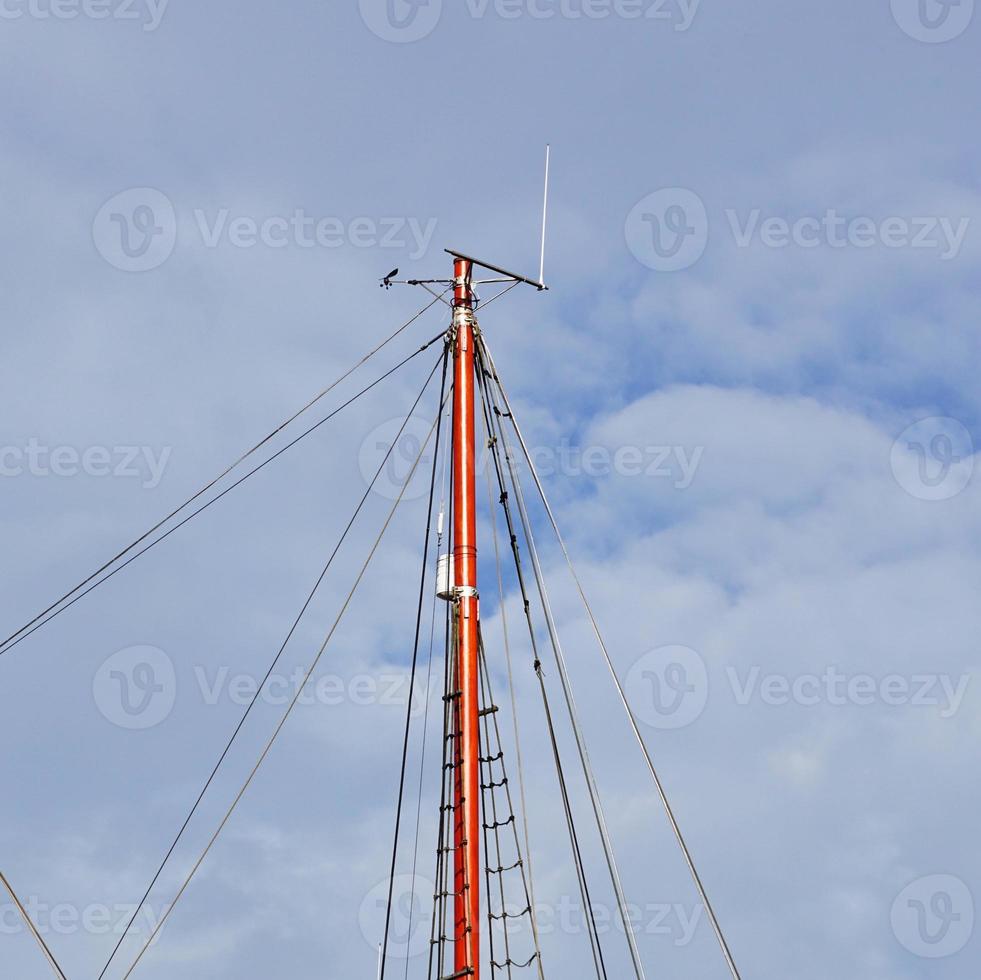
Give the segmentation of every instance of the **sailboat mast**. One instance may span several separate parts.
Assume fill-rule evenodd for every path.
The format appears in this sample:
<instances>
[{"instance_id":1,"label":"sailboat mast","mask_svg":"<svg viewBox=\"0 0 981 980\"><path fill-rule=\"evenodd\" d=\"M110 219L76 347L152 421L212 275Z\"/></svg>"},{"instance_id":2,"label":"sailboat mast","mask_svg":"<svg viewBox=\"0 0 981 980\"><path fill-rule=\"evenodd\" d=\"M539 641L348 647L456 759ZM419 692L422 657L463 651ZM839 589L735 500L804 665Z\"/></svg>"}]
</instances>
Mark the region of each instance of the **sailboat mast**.
<instances>
[{"instance_id":1,"label":"sailboat mast","mask_svg":"<svg viewBox=\"0 0 981 980\"><path fill-rule=\"evenodd\" d=\"M455 977L480 978L480 828L479 689L475 458L475 370L473 297L471 284L473 263L458 257L454 262L453 332L454 336L453 463L453 564L457 621L455 661L456 666L458 735L454 743L454 867L455 919L454 938Z\"/></svg>"}]
</instances>

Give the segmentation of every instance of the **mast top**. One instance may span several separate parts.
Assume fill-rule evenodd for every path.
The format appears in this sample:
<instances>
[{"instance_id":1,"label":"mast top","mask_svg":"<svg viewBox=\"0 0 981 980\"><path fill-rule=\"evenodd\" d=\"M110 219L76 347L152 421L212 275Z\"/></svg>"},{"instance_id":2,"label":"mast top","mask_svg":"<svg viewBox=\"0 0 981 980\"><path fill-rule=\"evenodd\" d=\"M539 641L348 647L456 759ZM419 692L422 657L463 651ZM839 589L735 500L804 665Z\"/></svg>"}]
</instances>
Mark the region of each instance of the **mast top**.
<instances>
[{"instance_id":1,"label":"mast top","mask_svg":"<svg viewBox=\"0 0 981 980\"><path fill-rule=\"evenodd\" d=\"M478 259L471 255L451 249L443 250L455 260L468 263L471 268L478 267L504 278L474 281L473 285L495 282L521 283L530 285L540 292L549 290L544 280L545 253L549 200L550 154L550 146L546 145L544 202L542 214L539 276L537 280L521 274L513 272L493 263ZM433 292L429 287L441 285L455 287L456 281L438 278L430 279L396 279L400 269L396 268L380 281L380 285L388 290L395 283L424 287Z\"/></svg>"}]
</instances>

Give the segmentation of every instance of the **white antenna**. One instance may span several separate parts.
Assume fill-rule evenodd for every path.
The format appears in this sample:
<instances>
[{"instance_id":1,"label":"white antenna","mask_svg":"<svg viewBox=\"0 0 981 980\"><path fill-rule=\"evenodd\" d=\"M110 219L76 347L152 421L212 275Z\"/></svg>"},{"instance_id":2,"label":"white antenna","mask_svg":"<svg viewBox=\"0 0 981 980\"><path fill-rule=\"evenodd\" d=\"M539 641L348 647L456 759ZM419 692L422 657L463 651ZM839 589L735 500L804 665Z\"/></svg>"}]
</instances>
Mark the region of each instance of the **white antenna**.
<instances>
[{"instance_id":1,"label":"white antenna","mask_svg":"<svg viewBox=\"0 0 981 980\"><path fill-rule=\"evenodd\" d=\"M550 156L550 143L546 147L544 200L542 226L539 286L544 287L544 270L548 208L549 186Z\"/></svg>"},{"instance_id":2,"label":"white antenna","mask_svg":"<svg viewBox=\"0 0 981 980\"><path fill-rule=\"evenodd\" d=\"M383 973L383 962L384 964L383 948L382 944L379 944L378 951L378 980L381 980Z\"/></svg>"}]
</instances>

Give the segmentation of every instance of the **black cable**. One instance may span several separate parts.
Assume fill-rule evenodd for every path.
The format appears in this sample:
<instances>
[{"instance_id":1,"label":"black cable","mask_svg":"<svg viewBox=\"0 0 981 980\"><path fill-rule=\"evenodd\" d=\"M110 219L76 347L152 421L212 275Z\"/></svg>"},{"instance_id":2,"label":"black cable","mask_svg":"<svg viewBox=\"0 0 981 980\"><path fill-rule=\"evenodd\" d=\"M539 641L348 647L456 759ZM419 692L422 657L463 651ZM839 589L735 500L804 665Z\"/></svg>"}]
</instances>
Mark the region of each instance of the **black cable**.
<instances>
[{"instance_id":1,"label":"black cable","mask_svg":"<svg viewBox=\"0 0 981 980\"><path fill-rule=\"evenodd\" d=\"M416 880L418 870L422 815L422 804L424 791L432 685L435 643L436 613L439 601L435 586L432 591L432 610L429 641L425 709L423 717L418 789L417 794L413 851L412 880ZM415 903L410 903L408 929L408 934L412 936L415 908ZM437 528L437 562L440 556L444 525ZM404 980L408 980L410 961L408 955L405 959ZM449 456L444 449L444 479L449 460ZM445 497L441 497L440 520L444 516L443 507L445 503ZM441 487L441 493L445 493L445 482Z\"/></svg>"},{"instance_id":2,"label":"black cable","mask_svg":"<svg viewBox=\"0 0 981 980\"><path fill-rule=\"evenodd\" d=\"M492 979L496 974L495 936L491 878L492 870L490 840L490 832L493 825L493 829L498 868L503 868L503 857L501 848L499 818L493 776L493 763L480 761L481 806L488 929L489 955ZM478 626L478 669L480 690L481 716L478 732L479 757L490 758L492 754L490 728L487 711L494 707L482 633ZM510 944L507 926L507 906L503 872L497 874L502 914L506 964L511 963ZM499 740L498 747L502 757L501 764L503 774L503 748ZM508 964L508 976L510 980L511 970ZM482 747L480 735L482 729Z\"/></svg>"},{"instance_id":3,"label":"black cable","mask_svg":"<svg viewBox=\"0 0 981 980\"><path fill-rule=\"evenodd\" d=\"M163 534L63 605L59 604L79 588L68 593L42 614L16 632L0 645L0 656L6 654L24 640L58 616L192 520L315 431L361 397L443 337L441 333L428 342L297 437ZM86 580L90 581L114 562L110 562Z\"/></svg>"},{"instance_id":4,"label":"black cable","mask_svg":"<svg viewBox=\"0 0 981 980\"><path fill-rule=\"evenodd\" d=\"M434 420L404 481L395 501L359 570L351 589L347 593L340 609L310 665L299 681L292 699L263 748L257 760L223 816L221 821L181 885L172 903L168 906L122 980L129 979L157 938L231 819L283 731L348 611L389 529L436 428L436 420Z\"/></svg>"},{"instance_id":5,"label":"black cable","mask_svg":"<svg viewBox=\"0 0 981 980\"><path fill-rule=\"evenodd\" d=\"M707 914L729 971L734 980L740 980L740 974L727 939L668 796L619 675L602 635L596 618L546 495L507 395L485 342L482 338L479 345L481 356L485 357L492 377L506 410L504 414L515 434L532 476L537 493L578 592L636 740L644 756L657 793ZM639 966L635 944L631 943L635 967ZM618 894L621 910L626 918L622 895ZM616 871L611 861L611 870L616 888ZM601 814L597 811L598 821L602 823ZM573 707L570 700L570 714L574 714ZM642 969L637 969L638 977L642 976ZM560 672L565 673L560 661ZM587 774L587 782L593 782Z\"/></svg>"},{"instance_id":6,"label":"black cable","mask_svg":"<svg viewBox=\"0 0 981 980\"><path fill-rule=\"evenodd\" d=\"M437 596L434 587L430 633L426 690L426 706L423 718L419 774L416 805L415 826L411 880L416 881L418 871L422 808L425 778L425 766L427 759L427 749L434 654ZM415 902L410 903L407 934L411 936L413 932ZM408 980L410 959L406 956L404 980ZM439 552L437 547L437 560Z\"/></svg>"},{"instance_id":7,"label":"black cable","mask_svg":"<svg viewBox=\"0 0 981 980\"><path fill-rule=\"evenodd\" d=\"M370 495L374 486L387 463L394 449L441 363L437 361L424 384L356 508L270 666L228 741L221 755L159 866L131 918L99 975L98 980L102 980L116 956L122 944L160 877L228 755L289 643L322 584L338 553Z\"/></svg>"},{"instance_id":8,"label":"black cable","mask_svg":"<svg viewBox=\"0 0 981 980\"><path fill-rule=\"evenodd\" d=\"M409 692L396 815L395 829L382 956L380 980L384 980L389 944L393 895L405 791L414 695L429 556L430 541L432 528L432 514L438 464L450 346L446 343L442 361L443 366L440 402L430 488L428 497L427 518L423 549L419 591Z\"/></svg>"},{"instance_id":9,"label":"black cable","mask_svg":"<svg viewBox=\"0 0 981 980\"><path fill-rule=\"evenodd\" d=\"M585 735L576 706L566 662L544 580L544 574L535 542L530 517L525 502L514 457L504 428L505 418L518 431L511 407L507 402L496 370L484 344L478 341L482 363L493 369L493 380L505 401L505 410L500 409L488 383L499 432L505 447L505 453L526 543L529 549L536 584L569 718L604 855L617 903L636 979L644 980L644 971L635 930L631 922L628 905L607 819L604 813L596 777L586 746ZM521 437L522 450L528 455L528 463L540 491L534 465Z\"/></svg>"},{"instance_id":10,"label":"black cable","mask_svg":"<svg viewBox=\"0 0 981 980\"><path fill-rule=\"evenodd\" d=\"M16 892L4 874L0 870L0 883L11 898L23 921L34 938L47 961L60 980L67 980L65 973L35 924L28 914Z\"/></svg>"},{"instance_id":11,"label":"black cable","mask_svg":"<svg viewBox=\"0 0 981 980\"><path fill-rule=\"evenodd\" d=\"M492 971L506 969L509 980L513 977L512 968L525 969L541 957L541 952L534 907L525 870L525 862L517 827L517 822L493 688L493 684L481 629L479 648L483 707L492 710L484 714L482 721L486 749L482 763L482 797L484 818L485 856L488 886L487 908L489 935L493 937L495 917L492 910L490 878L495 874L499 886L505 949L504 964L494 963L493 942L491 951ZM535 949L534 955L525 963L520 963L513 958L508 920L528 915ZM524 895L525 909L516 915L507 915L505 872L519 871ZM500 831L507 826L511 827L515 859L513 864L506 866ZM497 868L492 868L488 838L489 823L493 824ZM497 790L503 790L502 810L506 804L507 820L501 822L497 800ZM499 764L501 772L500 781L494 778L494 762ZM488 795L490 799L491 816L488 821ZM539 961L539 977L545 976Z\"/></svg>"},{"instance_id":12,"label":"black cable","mask_svg":"<svg viewBox=\"0 0 981 980\"><path fill-rule=\"evenodd\" d=\"M447 807L448 766L450 715L450 703L448 696L451 684L451 604L447 601L445 617L445 643L443 699L442 754L439 817L437 836L437 862L429 960L427 978L434 980L434 958L437 969L436 977L442 977L445 938L445 902L443 898L446 876L447 857L443 849L445 832ZM438 948L438 960L436 954Z\"/></svg>"},{"instance_id":13,"label":"black cable","mask_svg":"<svg viewBox=\"0 0 981 980\"><path fill-rule=\"evenodd\" d=\"M171 520L192 503L210 490L248 458L306 412L418 319L438 302L441 297L437 297L389 336L360 359L357 363L251 448L244 453L233 463L169 514L60 598L0 643L0 652L5 652L8 643L33 625L111 566Z\"/></svg>"},{"instance_id":14,"label":"black cable","mask_svg":"<svg viewBox=\"0 0 981 980\"><path fill-rule=\"evenodd\" d=\"M479 358L478 383L485 426L500 491L500 502L504 512L520 591L534 659L534 669L539 682L560 790L580 889L587 921L587 927L598 977L607 978L606 965L592 904L581 846L569 795L567 781L562 763L533 623L515 525L510 505L505 472L500 459L500 447L497 435L499 428L494 425L495 416L487 384L489 376L483 361Z\"/></svg>"}]
</instances>

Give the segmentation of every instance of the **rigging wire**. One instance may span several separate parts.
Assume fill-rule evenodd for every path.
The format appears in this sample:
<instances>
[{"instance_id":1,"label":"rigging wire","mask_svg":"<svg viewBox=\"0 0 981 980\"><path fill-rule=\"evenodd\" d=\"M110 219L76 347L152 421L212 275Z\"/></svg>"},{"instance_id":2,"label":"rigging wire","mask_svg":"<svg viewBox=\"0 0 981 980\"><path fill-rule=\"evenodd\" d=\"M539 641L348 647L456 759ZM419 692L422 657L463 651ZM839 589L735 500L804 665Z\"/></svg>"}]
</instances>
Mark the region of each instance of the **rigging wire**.
<instances>
[{"instance_id":1,"label":"rigging wire","mask_svg":"<svg viewBox=\"0 0 981 980\"><path fill-rule=\"evenodd\" d=\"M443 708L439 822L438 826L436 855L437 859L432 928L427 977L431 980L440 980L444 977L447 937L446 920L449 894L447 888L451 850L444 847L450 824L448 815L453 807L448 802L451 791L451 776L456 771L451 759L451 740L449 736L455 704L448 696L454 688L456 660L452 653L456 648L456 625L451 602L445 602ZM456 432L450 421L452 407L447 407L447 424L449 436L441 488L441 517L448 513L448 552L452 554L452 538L455 478L450 462L456 446Z\"/></svg>"},{"instance_id":2,"label":"rigging wire","mask_svg":"<svg viewBox=\"0 0 981 980\"><path fill-rule=\"evenodd\" d=\"M55 974L62 980L67 980L66 976L62 969L27 912L6 876L0 870L0 882L10 896L23 920Z\"/></svg>"},{"instance_id":3,"label":"rigging wire","mask_svg":"<svg viewBox=\"0 0 981 980\"><path fill-rule=\"evenodd\" d=\"M447 815L450 808L447 803L448 793L448 773L452 771L452 764L448 761L450 754L450 740L447 736L450 730L451 701L447 696L453 682L453 659L450 655L454 632L449 602L447 605L445 617L445 638L443 715L439 819L437 835L435 888L433 899L433 916L427 977L431 980L444 977L445 946L447 941L446 926L446 884L449 852L444 846L448 823Z\"/></svg>"},{"instance_id":4,"label":"rigging wire","mask_svg":"<svg viewBox=\"0 0 981 980\"><path fill-rule=\"evenodd\" d=\"M537 908L534 884L533 862L524 770L517 697L514 679L513 660L509 633L496 513L494 503L490 467L485 467L489 512L493 540L504 648L516 752L520 802L522 814L526 858L528 866L528 882L532 913L532 925L535 936L536 946L540 948L538 933ZM493 434L487 427L486 411L483 415L488 449L493 450Z\"/></svg>"},{"instance_id":5,"label":"rigging wire","mask_svg":"<svg viewBox=\"0 0 981 980\"><path fill-rule=\"evenodd\" d=\"M84 584L91 582L85 590L74 595L81 585L54 604L46 611L12 635L0 645L0 656L4 655L75 604L192 520L315 431L369 391L392 375L444 336L442 332L392 368L262 462L175 525L100 578L98 574L111 566L112 561L88 578ZM61 606L62 600L73 595L70 601ZM153 530L138 540L143 541ZM165 524L165 519L154 530ZM122 555L132 549L132 544Z\"/></svg>"},{"instance_id":6,"label":"rigging wire","mask_svg":"<svg viewBox=\"0 0 981 980\"><path fill-rule=\"evenodd\" d=\"M435 641L436 615L438 604L437 588L433 588L432 609L430 630L425 705L422 729L422 740L417 797L413 854L412 881L416 880L418 872L424 786L433 675ZM446 499L446 481L450 455L449 446L444 449L440 490L439 515L437 522L437 532L436 549L437 559L441 552L444 534L443 527ZM412 936L415 908L415 903L410 903L408 921L408 934ZM450 426L451 399L446 399L447 408L442 425ZM410 961L406 956L405 963L404 980L408 980ZM444 647L444 659L446 654Z\"/></svg>"},{"instance_id":7,"label":"rigging wire","mask_svg":"<svg viewBox=\"0 0 981 980\"><path fill-rule=\"evenodd\" d=\"M742 980L719 920L710 901L706 890L656 767L605 641L561 533L540 479L487 345L482 338L481 349L486 355L494 382L501 394L508 419L516 435L552 528L574 581L635 736L644 755L657 791L701 899L705 907L733 980Z\"/></svg>"},{"instance_id":8,"label":"rigging wire","mask_svg":"<svg viewBox=\"0 0 981 980\"><path fill-rule=\"evenodd\" d=\"M534 662L534 668L539 684L563 806L586 922L593 960L598 980L608 980L605 959L597 925L578 833L559 747L531 612L531 608L507 486L506 469L501 465L499 442L496 436L491 436L489 442L500 492L500 503L504 511ZM490 399L483 376L478 371L478 382L485 425L488 431L492 431Z\"/></svg>"},{"instance_id":9,"label":"rigging wire","mask_svg":"<svg viewBox=\"0 0 981 980\"><path fill-rule=\"evenodd\" d=\"M427 377L422 389L410 408L402 424L318 577L247 707L173 841L147 887L143 896L97 978L103 980L124 941L180 842L184 834L226 759L263 691L320 588L394 450L440 365L439 360Z\"/></svg>"},{"instance_id":10,"label":"rigging wire","mask_svg":"<svg viewBox=\"0 0 981 980\"><path fill-rule=\"evenodd\" d=\"M218 827L182 884L174 899L163 915L122 980L128 980L154 942L222 832L250 786L300 699L336 632L354 597L392 521L437 426L438 418L433 423L406 477L405 481L340 610L310 666L303 677L294 696L265 746L260 756L227 811Z\"/></svg>"},{"instance_id":11,"label":"rigging wire","mask_svg":"<svg viewBox=\"0 0 981 980\"><path fill-rule=\"evenodd\" d=\"M354 365L256 444L244 453L222 472L155 525L29 622L5 639L0 644L0 654L6 651L9 643L36 623L64 601L69 598L110 567L214 487L242 463L310 409L433 307L449 289L435 299L365 355Z\"/></svg>"},{"instance_id":12,"label":"rigging wire","mask_svg":"<svg viewBox=\"0 0 981 980\"><path fill-rule=\"evenodd\" d=\"M637 980L645 980L645 974L632 922L629 914L621 876L593 768L589 755L553 613L512 452L502 421L502 414L491 392L491 405L504 446L504 453L510 473L520 517L544 614L550 642L554 655L588 790L618 906ZM484 346L482 336L478 341L478 352L483 352ZM486 367L481 357L484 372Z\"/></svg>"},{"instance_id":13,"label":"rigging wire","mask_svg":"<svg viewBox=\"0 0 981 980\"><path fill-rule=\"evenodd\" d=\"M419 592L404 739L403 746L390 879L389 884L380 976L378 980L384 980L388 954L394 886L406 785L413 708L427 576L432 525L433 508L446 389L446 382L450 348L447 342L443 353L441 392L436 425L436 437L427 508L427 519L422 552L422 567L420 577Z\"/></svg>"},{"instance_id":14,"label":"rigging wire","mask_svg":"<svg viewBox=\"0 0 981 980\"><path fill-rule=\"evenodd\" d=\"M522 851L497 714L498 710L494 700L491 677L482 635L480 636L479 661L484 709L482 717L486 773L482 770L481 788L482 792L485 862L487 883L488 929L491 940L491 960L492 974L507 968L508 980L512 980L514 969L525 969L535 962L539 980L545 980L537 921L529 884L530 868ZM525 915L529 917L535 952L525 963L513 958L508 924L509 920L522 919ZM508 873L519 870L525 908L514 915L508 912L504 875ZM504 964L496 962L493 951L494 920L500 921L504 935L505 959ZM505 865L500 830L510 825L516 859L509 867ZM497 876L501 903L501 914L498 920L493 912L490 881L492 876ZM497 790L503 790L509 818L503 821L498 811ZM493 832L497 867L491 865L489 836ZM494 762L500 764L501 780L494 780ZM488 794L492 819L488 823ZM492 730L497 752L491 746Z\"/></svg>"},{"instance_id":15,"label":"rigging wire","mask_svg":"<svg viewBox=\"0 0 981 980\"><path fill-rule=\"evenodd\" d=\"M504 963L508 973L508 980L512 979L511 966L512 961L510 937L507 929L508 911L503 872L496 874L500 900L500 920L495 919L493 904L491 835L493 831L496 848L496 867L503 869L504 861L500 838L500 818L493 789L494 779L491 758L494 754L491 746L490 731L486 712L491 710L494 703L489 688L485 655L481 637L478 658L478 668L481 705L479 727L481 731L478 740L481 750L478 754L486 758L486 775L484 763L480 762L480 775L483 845L489 948L492 980L496 975L495 935L494 922L499 921L503 924Z\"/></svg>"},{"instance_id":16,"label":"rigging wire","mask_svg":"<svg viewBox=\"0 0 981 980\"><path fill-rule=\"evenodd\" d=\"M488 300L479 302L475 308L475 310L480 309L481 311L494 302L502 297L520 284L520 281L515 281L498 292Z\"/></svg>"},{"instance_id":17,"label":"rigging wire","mask_svg":"<svg viewBox=\"0 0 981 980\"><path fill-rule=\"evenodd\" d=\"M430 631L425 706L422 727L422 739L417 798L411 879L415 882L418 874L419 850L421 836L422 802L424 793L425 765L427 758L427 749L434 659L437 598L434 588ZM407 935L412 935L415 915L415 902L409 908ZM404 980L408 980L409 965L409 957L406 957Z\"/></svg>"}]
</instances>

